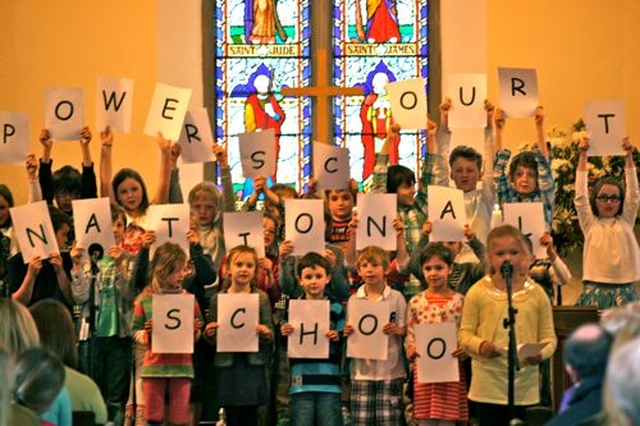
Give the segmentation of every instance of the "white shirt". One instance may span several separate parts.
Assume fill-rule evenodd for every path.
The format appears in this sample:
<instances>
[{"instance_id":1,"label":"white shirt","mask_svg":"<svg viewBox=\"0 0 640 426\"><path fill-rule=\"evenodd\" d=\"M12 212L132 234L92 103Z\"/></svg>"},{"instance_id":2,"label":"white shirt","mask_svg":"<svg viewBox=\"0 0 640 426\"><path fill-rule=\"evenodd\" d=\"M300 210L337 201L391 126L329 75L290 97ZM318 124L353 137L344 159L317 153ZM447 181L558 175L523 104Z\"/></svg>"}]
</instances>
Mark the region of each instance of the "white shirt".
<instances>
[{"instance_id":1,"label":"white shirt","mask_svg":"<svg viewBox=\"0 0 640 426\"><path fill-rule=\"evenodd\" d=\"M632 283L640 279L640 250L633 229L640 200L640 196L635 168L625 169L626 191L623 210L619 215L613 218L601 218L594 215L589 202L587 187L587 171L577 172L576 177L576 196L574 201L580 225L585 237L583 252L583 280L601 283L620 284Z\"/></svg>"},{"instance_id":2,"label":"white shirt","mask_svg":"<svg viewBox=\"0 0 640 426\"><path fill-rule=\"evenodd\" d=\"M404 362L402 354L402 337L398 336L389 336L388 343L388 355L387 360L375 360L356 358L351 358L351 379L358 380L387 381L405 377L405 373ZM399 292L390 288L389 286L385 286L382 296L374 301L389 303L390 316L395 316L395 322L398 327L405 327L407 306L404 296ZM365 299L370 300L365 289L365 285L361 285L356 294L352 295L350 299ZM349 324L349 314L347 311L347 324Z\"/></svg>"}]
</instances>

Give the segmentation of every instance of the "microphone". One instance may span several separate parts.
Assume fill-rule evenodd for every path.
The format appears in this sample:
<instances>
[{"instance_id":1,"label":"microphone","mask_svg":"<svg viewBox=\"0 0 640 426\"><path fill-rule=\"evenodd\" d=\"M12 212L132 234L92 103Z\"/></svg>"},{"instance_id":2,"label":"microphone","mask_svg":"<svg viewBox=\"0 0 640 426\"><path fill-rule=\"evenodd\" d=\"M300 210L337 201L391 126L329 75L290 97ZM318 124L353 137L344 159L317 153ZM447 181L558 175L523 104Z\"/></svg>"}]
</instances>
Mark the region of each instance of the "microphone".
<instances>
[{"instance_id":1,"label":"microphone","mask_svg":"<svg viewBox=\"0 0 640 426\"><path fill-rule=\"evenodd\" d=\"M98 243L94 243L89 246L87 251L93 261L96 261L101 260L104 254L104 250L103 247L99 244Z\"/></svg>"},{"instance_id":2,"label":"microphone","mask_svg":"<svg viewBox=\"0 0 640 426\"><path fill-rule=\"evenodd\" d=\"M97 243L92 243L88 248L88 252L90 257L91 269L92 273L96 274L99 270L98 265L98 261L102 258L104 254L104 250L102 246Z\"/></svg>"},{"instance_id":3,"label":"microphone","mask_svg":"<svg viewBox=\"0 0 640 426\"><path fill-rule=\"evenodd\" d=\"M513 267L512 263L508 260L507 260L502 263L500 270L502 275L504 279L511 279L513 272Z\"/></svg>"}]
</instances>

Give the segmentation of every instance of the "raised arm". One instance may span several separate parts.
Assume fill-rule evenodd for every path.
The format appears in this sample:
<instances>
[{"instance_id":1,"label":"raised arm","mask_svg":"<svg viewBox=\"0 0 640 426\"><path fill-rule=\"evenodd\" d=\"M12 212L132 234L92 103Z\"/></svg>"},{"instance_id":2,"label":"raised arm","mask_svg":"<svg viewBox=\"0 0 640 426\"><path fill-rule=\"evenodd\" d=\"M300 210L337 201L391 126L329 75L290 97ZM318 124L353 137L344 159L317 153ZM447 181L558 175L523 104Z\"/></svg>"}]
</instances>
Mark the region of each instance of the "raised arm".
<instances>
[{"instance_id":1,"label":"raised arm","mask_svg":"<svg viewBox=\"0 0 640 426\"><path fill-rule=\"evenodd\" d=\"M483 174L485 182L489 182L492 180L493 166L493 160L495 156L496 148L494 145L495 137L493 122L495 111L495 106L488 100L484 100L484 110L485 108L487 122L484 133L484 155Z\"/></svg>"},{"instance_id":2,"label":"raised arm","mask_svg":"<svg viewBox=\"0 0 640 426\"><path fill-rule=\"evenodd\" d=\"M451 106L451 102L450 98L446 98L440 105L440 125L436 134L435 143L438 156L433 169L434 179L434 184L442 186L448 186L450 173L449 162L451 133L448 127L448 117Z\"/></svg>"},{"instance_id":3,"label":"raised arm","mask_svg":"<svg viewBox=\"0 0 640 426\"><path fill-rule=\"evenodd\" d=\"M589 148L589 140L588 136L584 136L578 144L579 153L575 186L575 195L574 202L580 226L584 234L588 230L594 220L594 217L589 200L588 187L588 175L587 152Z\"/></svg>"},{"instance_id":4,"label":"raised arm","mask_svg":"<svg viewBox=\"0 0 640 426\"><path fill-rule=\"evenodd\" d=\"M386 187L388 164L388 158L389 152L394 141L400 137L400 125L395 124L390 127L384 143L380 150L380 152L375 155L375 163L371 191L373 193L386 193Z\"/></svg>"},{"instance_id":5,"label":"raised arm","mask_svg":"<svg viewBox=\"0 0 640 426\"><path fill-rule=\"evenodd\" d=\"M98 193L95 173L93 167L93 163L89 146L92 139L92 133L87 125L86 126L82 129L80 142L82 155L81 193L79 198L84 199L97 198Z\"/></svg>"},{"instance_id":6,"label":"raised arm","mask_svg":"<svg viewBox=\"0 0 640 426\"><path fill-rule=\"evenodd\" d=\"M169 190L171 171L171 141L164 138L161 132L158 132L157 141L160 151L159 177L158 184L155 195L152 202L154 204L167 204L169 199Z\"/></svg>"},{"instance_id":7,"label":"raised arm","mask_svg":"<svg viewBox=\"0 0 640 426\"><path fill-rule=\"evenodd\" d=\"M623 140L623 148L625 151L626 160L625 165L626 168L635 168L635 164L633 158L633 152L634 148L631 142L629 137L625 137Z\"/></svg>"},{"instance_id":8,"label":"raised arm","mask_svg":"<svg viewBox=\"0 0 640 426\"><path fill-rule=\"evenodd\" d=\"M579 143L579 155L577 169L579 171L587 171L588 169L587 151L588 151L590 144L589 138L585 136Z\"/></svg>"},{"instance_id":9,"label":"raised arm","mask_svg":"<svg viewBox=\"0 0 640 426\"><path fill-rule=\"evenodd\" d=\"M12 300L16 301L26 306L30 303L33 293L36 278L40 271L43 265L42 260L38 255L30 260L26 268L23 266L21 256L19 259L15 257L10 261L7 276L7 282L11 289L12 294L11 296ZM20 263L16 262L18 259Z\"/></svg>"},{"instance_id":10,"label":"raised arm","mask_svg":"<svg viewBox=\"0 0 640 426\"><path fill-rule=\"evenodd\" d=\"M427 213L427 194L428 186L434 184L435 179L434 174L434 166L437 160L437 154L438 148L436 142L436 138L438 130L437 124L431 120L427 118L427 153L421 163L420 175L418 181L417 195L414 200L414 204L419 205L426 215Z\"/></svg>"},{"instance_id":11,"label":"raised arm","mask_svg":"<svg viewBox=\"0 0 640 426\"><path fill-rule=\"evenodd\" d=\"M29 188L29 203L43 200L42 193L38 180L37 172L38 168L38 163L34 154L29 154L25 163L25 167L27 172Z\"/></svg>"},{"instance_id":12,"label":"raised arm","mask_svg":"<svg viewBox=\"0 0 640 426\"><path fill-rule=\"evenodd\" d=\"M179 168L177 164L177 161L180 155L181 149L179 143L173 143L170 150L171 167L169 189L169 198L168 202L171 204L181 204L184 202L179 176Z\"/></svg>"},{"instance_id":13,"label":"raised arm","mask_svg":"<svg viewBox=\"0 0 640 426\"><path fill-rule=\"evenodd\" d=\"M235 201L235 195L233 189L233 184L230 169L228 162L228 155L226 149L220 145L214 144L212 148L213 153L218 163L221 177L222 186L223 206L224 212L233 212L236 210Z\"/></svg>"},{"instance_id":14,"label":"raised arm","mask_svg":"<svg viewBox=\"0 0 640 426\"><path fill-rule=\"evenodd\" d=\"M40 164L38 176L43 199L49 204L53 204L53 190L52 167L51 152L53 144L53 140L48 129L42 129L42 130L39 136L39 141L43 147L42 156L40 160Z\"/></svg>"},{"instance_id":15,"label":"raised arm","mask_svg":"<svg viewBox=\"0 0 640 426\"><path fill-rule=\"evenodd\" d=\"M100 172L100 193L102 197L108 197L113 204L117 204L116 194L113 193L112 186L112 149L114 138L112 130L107 126L105 130L100 132L101 140Z\"/></svg>"},{"instance_id":16,"label":"raised arm","mask_svg":"<svg viewBox=\"0 0 640 426\"><path fill-rule=\"evenodd\" d=\"M534 116L536 128L537 138L537 144L538 148L543 156L549 161L549 152L547 144L546 137L544 129L544 122L545 112L543 106L538 106L535 111Z\"/></svg>"},{"instance_id":17,"label":"raised arm","mask_svg":"<svg viewBox=\"0 0 640 426\"><path fill-rule=\"evenodd\" d=\"M633 156L634 148L629 138L625 137L623 140L623 147L626 153L625 179L626 191L622 214L625 220L633 227L636 220L638 207L640 204L640 191L638 187L638 181Z\"/></svg>"},{"instance_id":18,"label":"raised arm","mask_svg":"<svg viewBox=\"0 0 640 426\"><path fill-rule=\"evenodd\" d=\"M81 137L80 141L82 156L82 167L90 167L93 163L91 155L89 146L92 139L92 134L90 130L89 126L84 126L81 132Z\"/></svg>"},{"instance_id":19,"label":"raised arm","mask_svg":"<svg viewBox=\"0 0 640 426\"><path fill-rule=\"evenodd\" d=\"M495 148L496 152L497 152L503 149L503 133L505 125L505 121L504 112L500 108L496 108L494 115L494 124Z\"/></svg>"}]
</instances>

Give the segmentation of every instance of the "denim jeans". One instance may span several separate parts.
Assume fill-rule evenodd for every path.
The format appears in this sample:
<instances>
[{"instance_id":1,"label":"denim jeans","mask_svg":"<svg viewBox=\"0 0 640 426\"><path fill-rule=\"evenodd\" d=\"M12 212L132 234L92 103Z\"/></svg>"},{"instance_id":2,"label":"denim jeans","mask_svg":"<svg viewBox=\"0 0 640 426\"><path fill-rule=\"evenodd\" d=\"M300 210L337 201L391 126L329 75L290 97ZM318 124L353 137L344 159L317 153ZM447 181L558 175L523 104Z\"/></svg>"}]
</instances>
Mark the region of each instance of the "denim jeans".
<instances>
[{"instance_id":1,"label":"denim jeans","mask_svg":"<svg viewBox=\"0 0 640 426\"><path fill-rule=\"evenodd\" d=\"M315 425L322 426L343 426L341 409L340 394L335 393L306 392L291 395L291 426L311 426Z\"/></svg>"}]
</instances>

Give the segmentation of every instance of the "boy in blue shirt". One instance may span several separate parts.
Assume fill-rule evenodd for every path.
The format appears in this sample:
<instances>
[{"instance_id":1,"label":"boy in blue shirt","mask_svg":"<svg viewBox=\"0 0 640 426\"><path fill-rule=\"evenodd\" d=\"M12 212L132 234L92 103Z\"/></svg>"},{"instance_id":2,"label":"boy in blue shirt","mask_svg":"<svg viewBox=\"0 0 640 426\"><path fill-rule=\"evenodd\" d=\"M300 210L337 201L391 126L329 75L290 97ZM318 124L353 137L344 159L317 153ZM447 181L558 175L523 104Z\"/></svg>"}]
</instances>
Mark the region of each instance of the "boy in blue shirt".
<instances>
[{"instance_id":1,"label":"boy in blue shirt","mask_svg":"<svg viewBox=\"0 0 640 426\"><path fill-rule=\"evenodd\" d=\"M330 326L324 337L330 340L329 358L325 360L319 359L312 359L290 358L291 384L289 392L291 396L291 426L312 424L333 426L342 425L341 402L341 335L344 327L345 315L343 305L336 301L330 301ZM299 260L297 270L297 277L305 293L302 299L311 300L326 300L325 288L331 279L331 267L327 259L318 253L310 252ZM293 324L287 322L281 326L282 336L289 336L293 334L295 329Z\"/></svg>"}]
</instances>

